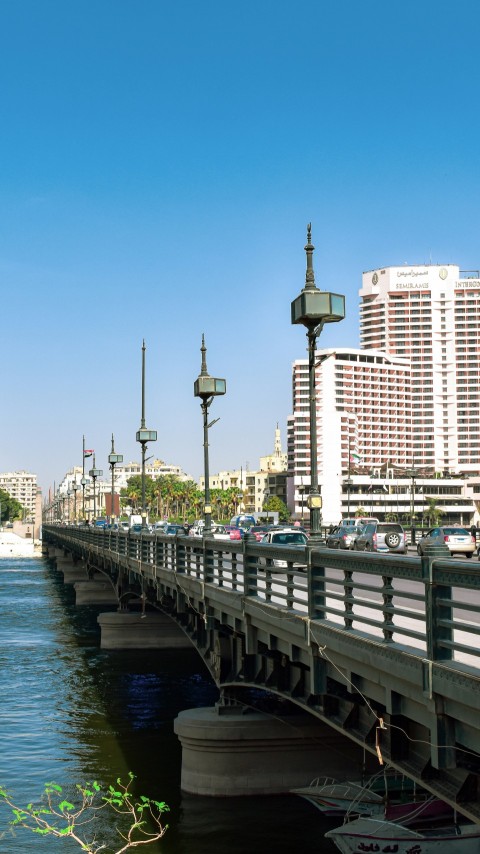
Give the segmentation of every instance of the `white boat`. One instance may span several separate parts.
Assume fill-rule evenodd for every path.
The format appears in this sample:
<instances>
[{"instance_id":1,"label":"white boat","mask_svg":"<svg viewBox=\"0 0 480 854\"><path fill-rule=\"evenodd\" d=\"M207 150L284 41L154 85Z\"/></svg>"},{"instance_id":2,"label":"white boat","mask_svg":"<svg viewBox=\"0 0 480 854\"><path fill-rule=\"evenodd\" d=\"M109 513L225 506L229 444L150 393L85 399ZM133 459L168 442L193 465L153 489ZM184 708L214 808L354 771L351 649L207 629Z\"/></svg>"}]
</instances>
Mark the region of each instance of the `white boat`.
<instances>
[{"instance_id":1,"label":"white boat","mask_svg":"<svg viewBox=\"0 0 480 854\"><path fill-rule=\"evenodd\" d=\"M394 803L405 801L411 802L415 799L416 789L415 784L408 778L398 772L389 770L385 770L370 778L367 782L355 781L338 781L331 778L316 778L306 787L293 789L291 792L305 798L325 815L332 817L356 814L361 815L375 815L384 817L385 802Z\"/></svg>"},{"instance_id":2,"label":"white boat","mask_svg":"<svg viewBox=\"0 0 480 854\"><path fill-rule=\"evenodd\" d=\"M309 786L292 789L291 792L300 796L308 801L325 815L330 817L343 816L348 812L372 815L383 815L384 807L384 796L367 788L359 782L340 782L330 778L317 778L311 782Z\"/></svg>"},{"instance_id":3,"label":"white boat","mask_svg":"<svg viewBox=\"0 0 480 854\"><path fill-rule=\"evenodd\" d=\"M472 824L457 824L425 829L405 827L401 824L372 817L362 817L327 832L324 837L332 840L341 854L364 854L364 852L378 852L378 854L438 854L480 854L480 825Z\"/></svg>"}]
</instances>

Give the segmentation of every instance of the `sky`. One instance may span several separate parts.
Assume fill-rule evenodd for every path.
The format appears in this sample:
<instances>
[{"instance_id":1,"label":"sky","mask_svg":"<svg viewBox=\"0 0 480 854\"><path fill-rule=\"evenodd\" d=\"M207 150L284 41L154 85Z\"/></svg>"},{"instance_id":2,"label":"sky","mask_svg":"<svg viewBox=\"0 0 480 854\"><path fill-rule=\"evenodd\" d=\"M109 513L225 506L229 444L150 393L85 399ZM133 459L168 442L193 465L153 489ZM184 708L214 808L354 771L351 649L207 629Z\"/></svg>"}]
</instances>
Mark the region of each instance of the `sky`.
<instances>
[{"instance_id":1,"label":"sky","mask_svg":"<svg viewBox=\"0 0 480 854\"><path fill-rule=\"evenodd\" d=\"M306 355L305 329L290 322L290 304L304 287L306 227L311 222L317 287L346 295L346 319L324 328L319 347L359 346L358 298L362 271L404 263L453 263L468 271L480 267L479 228L480 133L478 50L480 10L477 0L392 0L243 0L242 4L219 0L0 0L0 197L1 367L0 471L35 471L45 496L73 465L82 465L82 436L107 477L111 435L125 461L141 459L135 436L141 417L141 347L146 344L146 427L159 433L147 452L198 478L203 472L203 417L192 387L201 367L201 338L205 334L209 374L227 379L227 395L214 399L210 411L210 472L259 467L259 457L272 453L277 422L286 451L286 422L291 410L291 362Z\"/></svg>"}]
</instances>

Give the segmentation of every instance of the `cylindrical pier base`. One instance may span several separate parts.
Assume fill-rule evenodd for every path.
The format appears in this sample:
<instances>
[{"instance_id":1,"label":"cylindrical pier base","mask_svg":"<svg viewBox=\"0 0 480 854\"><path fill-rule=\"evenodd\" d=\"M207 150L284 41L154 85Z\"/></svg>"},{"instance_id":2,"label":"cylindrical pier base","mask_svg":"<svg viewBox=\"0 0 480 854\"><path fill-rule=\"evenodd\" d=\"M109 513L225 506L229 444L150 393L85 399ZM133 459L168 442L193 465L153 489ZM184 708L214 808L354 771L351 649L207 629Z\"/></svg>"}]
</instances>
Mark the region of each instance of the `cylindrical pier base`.
<instances>
[{"instance_id":1,"label":"cylindrical pier base","mask_svg":"<svg viewBox=\"0 0 480 854\"><path fill-rule=\"evenodd\" d=\"M105 580L83 580L74 582L75 598L75 603L77 606L82 605L118 605L118 598L115 589L109 581Z\"/></svg>"},{"instance_id":2,"label":"cylindrical pier base","mask_svg":"<svg viewBox=\"0 0 480 854\"><path fill-rule=\"evenodd\" d=\"M279 719L257 712L244 714L229 711L219 715L217 708L199 708L182 711L174 721L174 730L182 745L181 789L186 792L204 796L217 796L263 795L287 793L293 788L308 785L313 778L320 776L337 776L340 767L343 775L358 774L360 754L357 748L327 726L307 714Z\"/></svg>"},{"instance_id":3,"label":"cylindrical pier base","mask_svg":"<svg viewBox=\"0 0 480 854\"><path fill-rule=\"evenodd\" d=\"M147 611L145 615L135 612L110 612L102 613L98 616L97 620L101 628L101 648L119 649L124 648L135 648L142 649L155 648L160 649L183 648L192 648L191 642L171 618L163 614Z\"/></svg>"}]
</instances>

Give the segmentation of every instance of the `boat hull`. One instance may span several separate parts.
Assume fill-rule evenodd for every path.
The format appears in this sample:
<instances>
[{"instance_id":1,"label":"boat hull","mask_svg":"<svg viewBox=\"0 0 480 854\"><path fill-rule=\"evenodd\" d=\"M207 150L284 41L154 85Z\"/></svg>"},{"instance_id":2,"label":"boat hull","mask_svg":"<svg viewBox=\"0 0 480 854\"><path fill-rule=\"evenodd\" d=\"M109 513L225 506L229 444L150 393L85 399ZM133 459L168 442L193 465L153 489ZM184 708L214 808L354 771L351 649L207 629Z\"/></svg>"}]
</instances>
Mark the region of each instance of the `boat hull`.
<instances>
[{"instance_id":1,"label":"boat hull","mask_svg":"<svg viewBox=\"0 0 480 854\"><path fill-rule=\"evenodd\" d=\"M363 852L395 852L395 854L464 854L480 854L480 826L472 825L454 826L425 830L407 828L397 823L368 818L361 818L326 833L325 837L331 839L342 854L363 854Z\"/></svg>"}]
</instances>

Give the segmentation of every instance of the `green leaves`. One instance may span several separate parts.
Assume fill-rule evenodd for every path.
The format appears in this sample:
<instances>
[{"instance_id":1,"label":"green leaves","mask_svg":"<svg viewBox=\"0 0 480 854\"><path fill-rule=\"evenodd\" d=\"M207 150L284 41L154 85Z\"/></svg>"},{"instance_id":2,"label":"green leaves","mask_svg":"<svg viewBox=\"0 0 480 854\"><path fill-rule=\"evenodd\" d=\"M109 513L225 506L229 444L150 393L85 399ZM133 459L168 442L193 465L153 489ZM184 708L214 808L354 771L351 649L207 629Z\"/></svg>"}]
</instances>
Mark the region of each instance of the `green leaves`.
<instances>
[{"instance_id":1,"label":"green leaves","mask_svg":"<svg viewBox=\"0 0 480 854\"><path fill-rule=\"evenodd\" d=\"M75 804L63 797L62 787L53 782L46 783L41 802L37 805L31 802L25 807L18 806L5 788L0 786L0 798L11 808L13 817L10 825L41 835L61 839L68 837L77 843L81 850L91 854L105 850L107 843L112 854L123 854L132 848L148 845L162 838L169 826L161 823L162 814L170 809L166 804L141 795L137 799L129 790L136 776L130 771L125 786L118 777L115 785L110 785L105 789L96 781L76 785L79 803ZM114 831L121 841L121 847L114 853L110 840L97 841L94 826L100 812L108 808L112 809L120 822L120 826L114 826ZM103 821L101 827L109 826L109 822Z\"/></svg>"}]
</instances>

